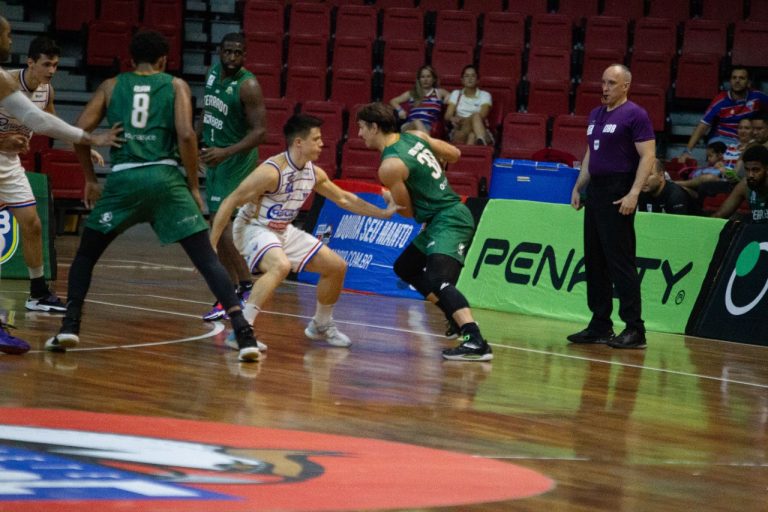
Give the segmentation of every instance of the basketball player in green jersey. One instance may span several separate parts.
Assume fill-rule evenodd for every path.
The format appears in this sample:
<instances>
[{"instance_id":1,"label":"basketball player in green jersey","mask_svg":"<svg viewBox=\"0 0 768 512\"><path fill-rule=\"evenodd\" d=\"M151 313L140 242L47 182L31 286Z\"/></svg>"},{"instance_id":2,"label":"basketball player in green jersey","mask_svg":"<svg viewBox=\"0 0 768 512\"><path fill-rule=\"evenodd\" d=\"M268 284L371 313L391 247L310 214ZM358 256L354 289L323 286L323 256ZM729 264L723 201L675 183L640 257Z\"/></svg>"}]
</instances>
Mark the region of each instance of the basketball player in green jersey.
<instances>
[{"instance_id":1,"label":"basketball player in green jersey","mask_svg":"<svg viewBox=\"0 0 768 512\"><path fill-rule=\"evenodd\" d=\"M95 265L104 251L119 234L135 224L149 222L162 243L179 242L214 294L221 301L230 317L240 351L240 361L258 361L259 353L251 326L243 317L239 301L220 262L208 240L206 223L201 211L202 204L197 181L198 160L197 139L192 122L191 94L187 83L164 72L168 50L168 41L155 31L139 31L132 39L130 50L135 69L102 82L78 120L78 125L90 129L98 125L105 115L110 123L123 123L125 143L111 152L112 169L102 193L94 173L88 146L79 144L75 148L86 177L85 204L93 209L87 220L78 250L69 272L67 310L59 333L45 342L46 350L62 351L77 345L83 306ZM180 170L179 161L186 172L186 181Z\"/></svg>"},{"instance_id":2,"label":"basketball player in green jersey","mask_svg":"<svg viewBox=\"0 0 768 512\"><path fill-rule=\"evenodd\" d=\"M202 124L202 138L204 145L200 152L200 159L207 166L206 177L206 193L208 210L212 221L223 200L238 187L242 180L257 167L259 156L257 146L266 139L266 113L261 89L254 75L243 67L245 52L245 40L241 33L229 33L222 38L219 49L219 62L211 67L206 80ZM232 224L230 220L217 247L219 258L229 273L232 283L236 285L241 300L246 300L252 283L247 265L234 246L232 239ZM226 313L218 301L211 311L202 316L204 320L211 321L224 317Z\"/></svg>"},{"instance_id":3,"label":"basketball player in green jersey","mask_svg":"<svg viewBox=\"0 0 768 512\"><path fill-rule=\"evenodd\" d=\"M443 357L450 360L469 361L490 361L493 357L491 348L481 334L465 297L455 286L475 229L473 218L469 210L451 188L439 161L456 162L460 156L459 148L418 131L399 133L395 113L391 107L382 103L372 103L363 106L356 115L360 135L367 147L381 151L381 162L378 173L380 181L389 189L396 204L403 206L402 214L427 225L395 261L394 270L399 277L416 288L426 298L437 305L460 328L460 343L457 347L444 350Z\"/></svg>"}]
</instances>

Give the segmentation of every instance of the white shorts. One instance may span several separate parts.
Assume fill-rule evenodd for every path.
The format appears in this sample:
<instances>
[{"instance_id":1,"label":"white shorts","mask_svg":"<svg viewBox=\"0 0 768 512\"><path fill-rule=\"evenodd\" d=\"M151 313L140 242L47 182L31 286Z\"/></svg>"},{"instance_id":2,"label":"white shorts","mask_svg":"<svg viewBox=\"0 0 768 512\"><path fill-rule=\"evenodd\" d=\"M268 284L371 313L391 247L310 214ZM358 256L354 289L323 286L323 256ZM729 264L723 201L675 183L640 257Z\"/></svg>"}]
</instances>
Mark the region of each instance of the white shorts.
<instances>
[{"instance_id":1,"label":"white shorts","mask_svg":"<svg viewBox=\"0 0 768 512\"><path fill-rule=\"evenodd\" d=\"M251 224L237 217L233 224L233 239L235 247L245 259L251 272L255 274L260 274L259 263L268 250L275 248L281 248L286 255L291 265L291 270L298 273L304 268L323 245L322 241L314 237L310 234L289 224L284 231L280 232L257 224Z\"/></svg>"},{"instance_id":2,"label":"white shorts","mask_svg":"<svg viewBox=\"0 0 768 512\"><path fill-rule=\"evenodd\" d=\"M31 187L24 171L19 162L16 166L10 167L0 165L0 209L7 208L19 208L29 206L34 206L36 203ZM7 158L3 155L1 158L0 164L5 163L9 163ZM18 155L15 160L18 162Z\"/></svg>"}]
</instances>

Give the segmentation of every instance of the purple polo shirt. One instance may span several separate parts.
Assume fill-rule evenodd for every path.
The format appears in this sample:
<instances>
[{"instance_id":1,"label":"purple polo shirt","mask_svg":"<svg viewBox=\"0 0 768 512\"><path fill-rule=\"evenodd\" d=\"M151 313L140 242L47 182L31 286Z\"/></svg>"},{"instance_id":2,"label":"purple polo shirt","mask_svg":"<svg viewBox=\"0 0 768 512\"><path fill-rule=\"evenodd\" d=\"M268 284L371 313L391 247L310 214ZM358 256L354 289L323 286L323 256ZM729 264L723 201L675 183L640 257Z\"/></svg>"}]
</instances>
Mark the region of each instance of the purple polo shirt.
<instances>
[{"instance_id":1,"label":"purple polo shirt","mask_svg":"<svg viewBox=\"0 0 768 512\"><path fill-rule=\"evenodd\" d=\"M587 136L590 153L589 158L589 172L591 176L602 176L621 173L636 173L640 158L634 143L651 140L655 137L651 120L643 108L631 101L628 101L609 112L606 106L597 107L590 113L587 131Z\"/></svg>"}]
</instances>

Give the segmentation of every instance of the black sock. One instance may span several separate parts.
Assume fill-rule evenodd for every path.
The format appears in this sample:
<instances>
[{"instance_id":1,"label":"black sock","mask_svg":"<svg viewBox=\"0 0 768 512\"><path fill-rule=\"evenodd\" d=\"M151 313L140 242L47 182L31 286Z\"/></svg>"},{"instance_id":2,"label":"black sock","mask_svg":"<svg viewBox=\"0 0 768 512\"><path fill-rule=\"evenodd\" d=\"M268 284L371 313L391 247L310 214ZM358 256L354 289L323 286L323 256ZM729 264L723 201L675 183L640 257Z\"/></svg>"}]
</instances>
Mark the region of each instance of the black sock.
<instances>
[{"instance_id":1,"label":"black sock","mask_svg":"<svg viewBox=\"0 0 768 512\"><path fill-rule=\"evenodd\" d=\"M240 292L245 291L249 291L252 289L253 285L252 281L248 280L243 280L245 281L240 281L238 287Z\"/></svg>"},{"instance_id":2,"label":"black sock","mask_svg":"<svg viewBox=\"0 0 768 512\"><path fill-rule=\"evenodd\" d=\"M237 333L239 331L244 327L250 327L241 310L238 309L228 313L233 330Z\"/></svg>"},{"instance_id":3,"label":"black sock","mask_svg":"<svg viewBox=\"0 0 768 512\"><path fill-rule=\"evenodd\" d=\"M34 298L40 298L45 297L48 293L48 287L45 280L44 276L33 278L30 279L30 295Z\"/></svg>"},{"instance_id":4,"label":"black sock","mask_svg":"<svg viewBox=\"0 0 768 512\"><path fill-rule=\"evenodd\" d=\"M80 322L84 301L74 299L72 300L68 300L66 305L67 309L64 317L62 320L62 325L60 332L76 334L79 334L80 326Z\"/></svg>"},{"instance_id":5,"label":"black sock","mask_svg":"<svg viewBox=\"0 0 768 512\"><path fill-rule=\"evenodd\" d=\"M461 326L461 333L464 334L475 334L479 335L480 331L478 326L476 322L471 322L465 324Z\"/></svg>"}]
</instances>

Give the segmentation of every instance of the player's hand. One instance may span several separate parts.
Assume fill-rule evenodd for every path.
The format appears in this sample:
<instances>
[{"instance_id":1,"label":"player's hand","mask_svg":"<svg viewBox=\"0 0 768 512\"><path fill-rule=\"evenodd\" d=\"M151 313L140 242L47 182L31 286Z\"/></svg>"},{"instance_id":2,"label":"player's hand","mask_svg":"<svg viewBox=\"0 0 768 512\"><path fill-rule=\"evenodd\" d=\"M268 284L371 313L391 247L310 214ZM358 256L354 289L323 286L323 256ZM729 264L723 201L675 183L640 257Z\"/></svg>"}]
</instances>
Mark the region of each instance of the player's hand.
<instances>
[{"instance_id":1,"label":"player's hand","mask_svg":"<svg viewBox=\"0 0 768 512\"><path fill-rule=\"evenodd\" d=\"M0 151L11 153L26 153L29 149L29 138L21 134L11 134L11 135L0 137Z\"/></svg>"},{"instance_id":2,"label":"player's hand","mask_svg":"<svg viewBox=\"0 0 768 512\"><path fill-rule=\"evenodd\" d=\"M208 166L216 166L220 164L229 157L228 153L226 148L207 147L200 150L200 160Z\"/></svg>"},{"instance_id":3,"label":"player's hand","mask_svg":"<svg viewBox=\"0 0 768 512\"><path fill-rule=\"evenodd\" d=\"M94 182L86 181L84 191L84 196L83 201L87 209L93 209L96 203L101 196L102 191L101 186L98 182Z\"/></svg>"},{"instance_id":4,"label":"player's hand","mask_svg":"<svg viewBox=\"0 0 768 512\"><path fill-rule=\"evenodd\" d=\"M386 217L384 218L391 218L395 214L404 209L404 207L395 203L390 191L386 189L382 191L382 196L386 203L385 213Z\"/></svg>"},{"instance_id":5,"label":"player's hand","mask_svg":"<svg viewBox=\"0 0 768 512\"><path fill-rule=\"evenodd\" d=\"M581 196L580 191L575 188L572 191L571 202L571 206L576 210L582 209L583 205L581 200Z\"/></svg>"},{"instance_id":6,"label":"player's hand","mask_svg":"<svg viewBox=\"0 0 768 512\"><path fill-rule=\"evenodd\" d=\"M619 205L619 212L624 215L630 215L636 211L638 196L635 194L629 193L618 200L613 202L614 205Z\"/></svg>"},{"instance_id":7,"label":"player's hand","mask_svg":"<svg viewBox=\"0 0 768 512\"><path fill-rule=\"evenodd\" d=\"M191 189L190 192L192 196L200 211L201 211L202 213L204 204L202 199L200 193L199 189L195 188L196 189Z\"/></svg>"},{"instance_id":8,"label":"player's hand","mask_svg":"<svg viewBox=\"0 0 768 512\"><path fill-rule=\"evenodd\" d=\"M96 132L92 132L90 135L90 145L95 146L103 146L120 147L124 141L126 140L118 136L123 130L121 123L115 123L109 130Z\"/></svg>"},{"instance_id":9,"label":"player's hand","mask_svg":"<svg viewBox=\"0 0 768 512\"><path fill-rule=\"evenodd\" d=\"M103 156L97 151L93 149L91 149L91 160L93 164L102 167L106 164L105 163Z\"/></svg>"}]
</instances>

